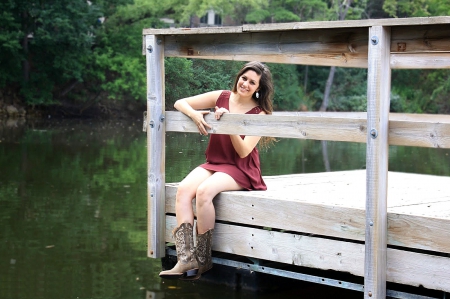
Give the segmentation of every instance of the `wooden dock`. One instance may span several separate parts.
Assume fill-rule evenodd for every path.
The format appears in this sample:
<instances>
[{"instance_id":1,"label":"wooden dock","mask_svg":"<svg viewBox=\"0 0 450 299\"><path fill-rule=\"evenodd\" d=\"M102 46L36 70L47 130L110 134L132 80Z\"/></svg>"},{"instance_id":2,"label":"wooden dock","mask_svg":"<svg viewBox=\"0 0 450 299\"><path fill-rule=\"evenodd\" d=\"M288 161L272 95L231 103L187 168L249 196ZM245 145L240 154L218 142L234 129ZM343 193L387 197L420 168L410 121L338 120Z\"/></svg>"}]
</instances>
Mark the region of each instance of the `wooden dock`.
<instances>
[{"instance_id":1,"label":"wooden dock","mask_svg":"<svg viewBox=\"0 0 450 299\"><path fill-rule=\"evenodd\" d=\"M364 277L365 204L365 170L350 171L289 175L264 177L268 187L267 191L248 191L224 192L214 200L217 216L217 222L212 250L260 259L320 269L345 272ZM390 172L388 192L388 238L387 261L387 281L403 284L450 292L450 177ZM174 242L170 232L176 227L175 212L175 197L177 184L166 184L166 242Z\"/></svg>"},{"instance_id":2,"label":"wooden dock","mask_svg":"<svg viewBox=\"0 0 450 299\"><path fill-rule=\"evenodd\" d=\"M367 113L279 112L269 115L244 115L226 114L217 122L211 115L205 115L205 120L213 126L209 133L250 135L366 143L366 170L315 174L299 174L266 178L269 190L264 192L225 192L216 198L217 222L213 250L258 259L319 269L329 269L364 277L364 298L386 298L386 281L450 292L450 239L449 210L450 178L388 172L389 145L450 148L450 115L418 115L389 113L392 69L408 69L423 68L450 69L450 16L425 18L390 19L251 25L213 28L143 29L143 53L146 57L147 77L147 117L143 124L148 140L148 257L163 258L166 253L166 242L171 241L170 233L174 225L174 197L176 185L165 183L165 131L197 132L195 125L180 112L165 112L164 57L181 57L199 59L217 59L345 67L367 68Z\"/></svg>"}]
</instances>

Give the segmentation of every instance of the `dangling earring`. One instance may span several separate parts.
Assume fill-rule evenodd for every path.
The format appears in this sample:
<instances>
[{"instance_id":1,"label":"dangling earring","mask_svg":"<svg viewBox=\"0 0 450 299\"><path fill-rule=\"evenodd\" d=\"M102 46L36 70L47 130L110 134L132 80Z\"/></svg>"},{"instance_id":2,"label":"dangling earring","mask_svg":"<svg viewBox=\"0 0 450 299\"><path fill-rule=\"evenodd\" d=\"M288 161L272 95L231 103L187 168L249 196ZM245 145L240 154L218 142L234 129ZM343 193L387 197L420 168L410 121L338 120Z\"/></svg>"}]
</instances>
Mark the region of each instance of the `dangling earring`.
<instances>
[{"instance_id":1,"label":"dangling earring","mask_svg":"<svg viewBox=\"0 0 450 299\"><path fill-rule=\"evenodd\" d=\"M255 95L257 99L258 97L259 99L259 93L257 91Z\"/></svg>"}]
</instances>

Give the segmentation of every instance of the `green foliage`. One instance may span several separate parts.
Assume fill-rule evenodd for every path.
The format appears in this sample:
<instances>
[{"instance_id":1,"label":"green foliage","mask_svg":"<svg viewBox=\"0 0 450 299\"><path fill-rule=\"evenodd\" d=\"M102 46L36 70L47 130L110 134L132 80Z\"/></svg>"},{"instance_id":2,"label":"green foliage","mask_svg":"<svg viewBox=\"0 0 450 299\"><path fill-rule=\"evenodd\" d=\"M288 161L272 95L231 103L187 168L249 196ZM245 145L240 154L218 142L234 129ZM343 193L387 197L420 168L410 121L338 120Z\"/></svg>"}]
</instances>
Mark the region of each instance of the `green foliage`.
<instances>
[{"instance_id":1,"label":"green foliage","mask_svg":"<svg viewBox=\"0 0 450 299\"><path fill-rule=\"evenodd\" d=\"M423 17L430 16L427 5L428 0L385 0L383 5L383 9L392 17Z\"/></svg>"},{"instance_id":2,"label":"green foliage","mask_svg":"<svg viewBox=\"0 0 450 299\"><path fill-rule=\"evenodd\" d=\"M433 0L387 0L382 3L376 0L333 1L329 0L261 0L242 1L216 0L95 0L89 6L85 0L64 0L56 2L49 0L4 0L0 5L0 88L17 88L28 104L53 104L68 99L78 102L95 102L100 94L112 100L127 100L145 102L146 90L145 58L142 54L142 28L160 28L166 26L159 18L172 16L179 25L189 25L189 18L193 15L201 16L211 9L223 16L232 16L237 23L261 23L336 20L345 15L345 19L358 19L370 17L403 17L450 15L450 4L445 1ZM230 89L235 74L243 62L175 59L165 58L166 82L166 107L171 110L174 101L185 96L217 89ZM392 109L396 111L419 112L440 112L449 110L446 97L449 91L450 80L447 71L418 70L409 72L393 72L393 82ZM302 106L314 110L319 108L330 68L272 65L275 82L275 109L280 110L295 110ZM361 110L364 104L366 84L365 71L338 68L332 88L329 108L333 110ZM410 78L415 78L413 85Z\"/></svg>"},{"instance_id":3,"label":"green foliage","mask_svg":"<svg viewBox=\"0 0 450 299\"><path fill-rule=\"evenodd\" d=\"M432 16L449 16L450 14L450 2L446 1L438 0L428 0L427 3L429 11Z\"/></svg>"},{"instance_id":4,"label":"green foliage","mask_svg":"<svg viewBox=\"0 0 450 299\"><path fill-rule=\"evenodd\" d=\"M165 58L165 98L166 110L172 110L174 104L176 100L192 95L187 93L191 91L191 86L193 85L194 77L193 65L192 60L185 59L181 58Z\"/></svg>"},{"instance_id":5,"label":"green foliage","mask_svg":"<svg viewBox=\"0 0 450 299\"><path fill-rule=\"evenodd\" d=\"M267 64L273 75L274 86L275 90L274 99L274 110L288 110L293 111L298 110L302 102L303 92L300 86L300 82L299 75L297 71L297 67L295 65L275 64Z\"/></svg>"}]
</instances>

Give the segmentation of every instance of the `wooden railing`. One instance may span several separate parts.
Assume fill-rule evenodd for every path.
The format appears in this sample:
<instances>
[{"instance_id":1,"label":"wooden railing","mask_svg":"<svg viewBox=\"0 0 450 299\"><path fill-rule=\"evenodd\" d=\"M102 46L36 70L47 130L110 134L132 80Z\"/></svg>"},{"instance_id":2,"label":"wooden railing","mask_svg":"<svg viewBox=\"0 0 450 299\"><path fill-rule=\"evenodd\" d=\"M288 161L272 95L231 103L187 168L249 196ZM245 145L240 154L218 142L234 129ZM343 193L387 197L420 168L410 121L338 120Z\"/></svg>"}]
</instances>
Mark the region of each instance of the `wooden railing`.
<instances>
[{"instance_id":1,"label":"wooden railing","mask_svg":"<svg viewBox=\"0 0 450 299\"><path fill-rule=\"evenodd\" d=\"M184 29L144 29L144 52L147 58L148 91L147 130L148 137L149 243L149 256L154 257L164 256L165 144L165 130L196 132L196 128L180 114L165 112L164 101L164 57L183 57L190 58L272 62L313 65L368 68L367 115L358 114L275 114L271 117L227 115L217 122L206 116L206 120L213 125L213 133L259 135L280 137L359 142L367 142L366 166L365 281L364 290L365 298L384 298L386 294L387 202L388 144L450 148L449 116L389 114L391 75L391 69L436 68L450 68L450 17L425 18L296 23L260 25L247 25L235 27Z\"/></svg>"}]
</instances>

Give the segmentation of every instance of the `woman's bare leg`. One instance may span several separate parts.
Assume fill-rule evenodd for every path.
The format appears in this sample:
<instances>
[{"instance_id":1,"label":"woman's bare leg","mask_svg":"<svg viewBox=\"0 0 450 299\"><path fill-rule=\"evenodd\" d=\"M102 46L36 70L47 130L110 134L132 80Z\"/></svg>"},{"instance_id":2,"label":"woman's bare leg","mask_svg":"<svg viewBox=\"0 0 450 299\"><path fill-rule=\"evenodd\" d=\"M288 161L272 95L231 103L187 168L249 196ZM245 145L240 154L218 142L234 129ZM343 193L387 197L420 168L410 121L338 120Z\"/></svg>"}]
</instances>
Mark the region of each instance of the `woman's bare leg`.
<instances>
[{"instance_id":1,"label":"woman's bare leg","mask_svg":"<svg viewBox=\"0 0 450 299\"><path fill-rule=\"evenodd\" d=\"M210 177L214 173L200 167L198 167L193 170L181 181L177 190L176 199L176 211L177 227L184 223L189 223L193 225L194 219L194 215L192 207L192 202L196 195L197 190L200 184Z\"/></svg>"},{"instance_id":2,"label":"woman's bare leg","mask_svg":"<svg viewBox=\"0 0 450 299\"><path fill-rule=\"evenodd\" d=\"M242 190L243 188L235 182L233 178L227 174L220 172L216 172L206 179L198 186L197 191L195 195L196 199L197 225L197 233L202 234L209 230L214 228L215 220L215 211L214 207L213 202L214 197L220 192L225 191Z\"/></svg>"}]
</instances>

